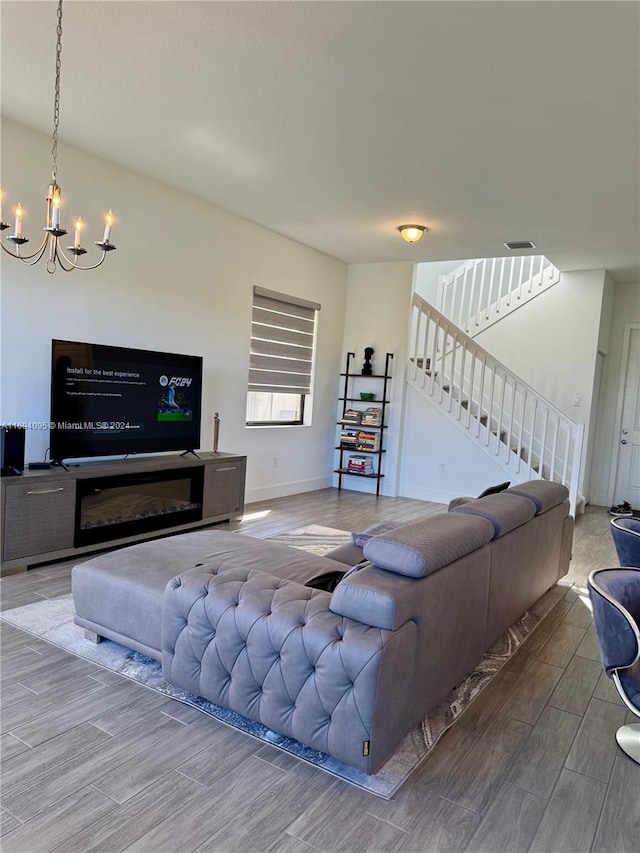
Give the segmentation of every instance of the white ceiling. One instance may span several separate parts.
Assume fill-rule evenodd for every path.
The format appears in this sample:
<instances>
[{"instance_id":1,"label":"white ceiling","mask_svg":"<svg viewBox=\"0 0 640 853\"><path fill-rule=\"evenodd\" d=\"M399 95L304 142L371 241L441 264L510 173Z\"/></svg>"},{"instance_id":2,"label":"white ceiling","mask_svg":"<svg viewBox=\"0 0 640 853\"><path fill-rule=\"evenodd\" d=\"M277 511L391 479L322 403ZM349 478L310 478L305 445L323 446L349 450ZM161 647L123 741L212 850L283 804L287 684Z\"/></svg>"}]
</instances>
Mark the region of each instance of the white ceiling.
<instances>
[{"instance_id":1,"label":"white ceiling","mask_svg":"<svg viewBox=\"0 0 640 853\"><path fill-rule=\"evenodd\" d=\"M179 188L347 262L438 260L503 255L502 241L529 239L562 269L607 268L617 281L640 281L639 4L635 2L381 2L175 1L65 0L60 138ZM51 133L56 13L56 0L1 0L2 113L46 133ZM417 245L404 244L394 228L405 221L427 224L431 232Z\"/></svg>"}]
</instances>

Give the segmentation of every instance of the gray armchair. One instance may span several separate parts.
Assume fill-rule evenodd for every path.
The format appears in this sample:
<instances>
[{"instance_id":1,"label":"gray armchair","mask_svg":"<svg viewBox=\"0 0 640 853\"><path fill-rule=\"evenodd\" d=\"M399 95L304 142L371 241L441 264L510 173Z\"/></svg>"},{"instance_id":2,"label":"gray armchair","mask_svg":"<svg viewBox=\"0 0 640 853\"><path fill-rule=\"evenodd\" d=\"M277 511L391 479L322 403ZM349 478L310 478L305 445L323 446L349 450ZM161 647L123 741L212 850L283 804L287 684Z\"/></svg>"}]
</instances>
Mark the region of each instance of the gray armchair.
<instances>
[{"instance_id":1,"label":"gray armchair","mask_svg":"<svg viewBox=\"0 0 640 853\"><path fill-rule=\"evenodd\" d=\"M597 570L591 573L588 580L589 593L593 607L593 618L604 669L613 682L626 707L640 719L640 568L609 568ZM640 722L623 726L616 732L616 739L623 752L640 765Z\"/></svg>"},{"instance_id":2,"label":"gray armchair","mask_svg":"<svg viewBox=\"0 0 640 853\"><path fill-rule=\"evenodd\" d=\"M620 565L624 567L640 566L640 518L613 518L610 523L611 532L618 556Z\"/></svg>"}]
</instances>

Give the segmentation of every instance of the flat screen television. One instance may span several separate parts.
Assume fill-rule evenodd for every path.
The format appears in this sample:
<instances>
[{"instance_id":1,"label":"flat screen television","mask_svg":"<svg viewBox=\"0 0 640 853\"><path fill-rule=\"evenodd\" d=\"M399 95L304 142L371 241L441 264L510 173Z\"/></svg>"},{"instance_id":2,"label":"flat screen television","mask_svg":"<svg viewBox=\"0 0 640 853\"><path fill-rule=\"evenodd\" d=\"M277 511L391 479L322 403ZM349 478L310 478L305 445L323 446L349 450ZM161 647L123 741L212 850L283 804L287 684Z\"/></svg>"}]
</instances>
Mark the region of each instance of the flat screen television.
<instances>
[{"instance_id":1,"label":"flat screen television","mask_svg":"<svg viewBox=\"0 0 640 853\"><path fill-rule=\"evenodd\" d=\"M200 443L202 379L202 357L61 340L52 340L52 359L50 453L52 461L71 458L197 449Z\"/></svg>"}]
</instances>

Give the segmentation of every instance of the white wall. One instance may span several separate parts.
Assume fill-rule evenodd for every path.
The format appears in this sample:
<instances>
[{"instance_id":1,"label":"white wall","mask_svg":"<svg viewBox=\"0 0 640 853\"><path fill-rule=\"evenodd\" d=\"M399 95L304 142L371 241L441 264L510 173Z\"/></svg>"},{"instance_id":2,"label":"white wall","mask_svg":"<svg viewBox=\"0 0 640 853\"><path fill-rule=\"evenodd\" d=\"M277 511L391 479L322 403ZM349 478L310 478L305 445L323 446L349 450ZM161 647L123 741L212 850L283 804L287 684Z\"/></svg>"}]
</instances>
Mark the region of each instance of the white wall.
<instances>
[{"instance_id":1,"label":"white wall","mask_svg":"<svg viewBox=\"0 0 640 853\"><path fill-rule=\"evenodd\" d=\"M591 482L595 449L595 440L606 379L605 372L605 365L608 351L610 347L615 285L609 275L605 272L604 286L597 345L597 352L588 430L585 437L587 443L584 464L585 474L582 492L588 503L592 488Z\"/></svg>"},{"instance_id":2,"label":"white wall","mask_svg":"<svg viewBox=\"0 0 640 853\"><path fill-rule=\"evenodd\" d=\"M381 494L397 495L398 467L402 421L402 403L407 352L409 311L413 284L414 266L412 262L361 264L349 265L342 359L343 371L347 352L354 352L356 356L354 363L357 372L361 369L364 358L364 347L374 347L373 366L375 374L384 372L385 353L392 352L394 357L391 363L392 379L389 398L392 404L387 408L388 429L384 431L385 452L383 462L384 479L381 484ZM346 476L343 479L343 488L359 491L375 492L375 481ZM336 396L342 395L341 385Z\"/></svg>"},{"instance_id":3,"label":"white wall","mask_svg":"<svg viewBox=\"0 0 640 853\"><path fill-rule=\"evenodd\" d=\"M594 385L602 309L605 296L605 270L562 272L559 283L479 334L475 340L552 403L574 422L585 426L582 462L582 477L578 488L584 494L585 485L584 480L590 460L588 456L588 436L593 415Z\"/></svg>"},{"instance_id":4,"label":"white wall","mask_svg":"<svg viewBox=\"0 0 640 853\"><path fill-rule=\"evenodd\" d=\"M479 334L475 339L496 358L505 364L576 423L588 424L598 343L605 274L603 270L561 273L560 282L500 321ZM580 397L580 406L573 405Z\"/></svg>"},{"instance_id":5,"label":"white wall","mask_svg":"<svg viewBox=\"0 0 640 853\"><path fill-rule=\"evenodd\" d=\"M415 274L415 292L434 307L441 311L440 301L441 297L439 282L440 276L445 276L466 262L457 260L455 261L427 262L417 264Z\"/></svg>"},{"instance_id":6,"label":"white wall","mask_svg":"<svg viewBox=\"0 0 640 853\"><path fill-rule=\"evenodd\" d=\"M481 449L460 430L435 406L413 388L408 388L405 405L405 424L400 473L399 494L406 497L445 503L460 495L476 496L487 487L508 480L509 476L499 464Z\"/></svg>"},{"instance_id":7,"label":"white wall","mask_svg":"<svg viewBox=\"0 0 640 853\"><path fill-rule=\"evenodd\" d=\"M3 423L49 420L50 349L52 337L202 355L204 364L202 449L211 449L213 411L221 414L220 449L248 455L247 498L255 500L320 488L332 483L336 379L340 370L347 271L345 264L155 181L86 153L60 144L59 179L64 194L63 223L69 230L78 214L87 222L85 245L101 238L103 212L111 206L117 216L111 239L118 247L97 271L47 274L42 263L30 269L2 254L2 391L0 416ZM245 409L252 294L253 284L320 302L312 425L307 427L245 428ZM50 139L11 121L2 121L2 151L6 220L19 200L25 209L24 230L33 247L42 233L50 156ZM48 445L48 432L27 432L26 460L41 460Z\"/></svg>"},{"instance_id":8,"label":"white wall","mask_svg":"<svg viewBox=\"0 0 640 853\"><path fill-rule=\"evenodd\" d=\"M612 477L620 437L615 430L617 409L622 391L621 384L624 366L622 362L622 349L625 325L629 323L640 323L640 283L615 284L613 290L613 307L609 338L603 368L603 389L599 405L591 471L589 500L596 505L608 506L613 503Z\"/></svg>"}]
</instances>

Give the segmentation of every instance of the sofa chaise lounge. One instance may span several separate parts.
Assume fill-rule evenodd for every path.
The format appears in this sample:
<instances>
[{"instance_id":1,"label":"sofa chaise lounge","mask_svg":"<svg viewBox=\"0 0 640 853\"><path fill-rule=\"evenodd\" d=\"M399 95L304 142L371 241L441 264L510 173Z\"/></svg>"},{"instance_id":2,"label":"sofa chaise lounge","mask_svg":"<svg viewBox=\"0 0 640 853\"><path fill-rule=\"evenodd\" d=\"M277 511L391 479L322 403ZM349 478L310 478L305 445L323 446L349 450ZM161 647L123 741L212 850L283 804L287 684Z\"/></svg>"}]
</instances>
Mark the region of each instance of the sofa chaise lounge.
<instances>
[{"instance_id":1,"label":"sofa chaise lounge","mask_svg":"<svg viewBox=\"0 0 640 853\"><path fill-rule=\"evenodd\" d=\"M96 640L106 637L161 661L164 680L259 722L369 774L378 770L405 735L475 667L488 647L568 570L573 528L566 487L537 479L483 499L454 502L450 510L376 534L374 529L322 558L276 543L218 530L198 531L127 547L75 566L71 574L76 620ZM343 575L332 593L319 588L323 578Z\"/></svg>"}]
</instances>

